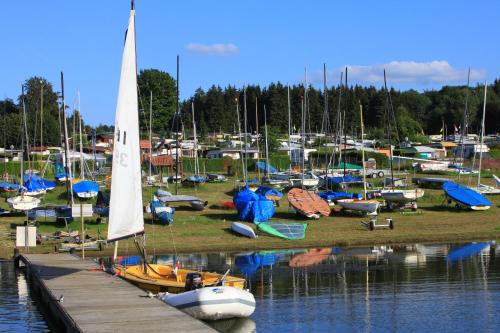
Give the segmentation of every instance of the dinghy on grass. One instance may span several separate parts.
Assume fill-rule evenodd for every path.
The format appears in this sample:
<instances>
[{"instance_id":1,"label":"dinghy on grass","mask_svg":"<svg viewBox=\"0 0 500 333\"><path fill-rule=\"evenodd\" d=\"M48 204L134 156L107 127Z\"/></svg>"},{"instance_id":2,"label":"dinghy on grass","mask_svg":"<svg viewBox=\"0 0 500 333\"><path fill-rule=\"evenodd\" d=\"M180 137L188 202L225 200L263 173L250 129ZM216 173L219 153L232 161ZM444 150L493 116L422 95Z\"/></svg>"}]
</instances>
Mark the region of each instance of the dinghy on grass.
<instances>
[{"instance_id":1,"label":"dinghy on grass","mask_svg":"<svg viewBox=\"0 0 500 333\"><path fill-rule=\"evenodd\" d=\"M251 227L245 224L238 222L233 222L231 228L232 231L238 234L251 238L257 238L257 236L254 231Z\"/></svg>"},{"instance_id":2,"label":"dinghy on grass","mask_svg":"<svg viewBox=\"0 0 500 333\"><path fill-rule=\"evenodd\" d=\"M168 225L172 224L173 220L173 215L176 209L169 207L166 206L155 197L154 198L150 204L151 213L154 219L157 219L161 221L163 225Z\"/></svg>"},{"instance_id":3,"label":"dinghy on grass","mask_svg":"<svg viewBox=\"0 0 500 333\"><path fill-rule=\"evenodd\" d=\"M477 211L482 210L486 210L490 208L492 204L488 199L481 194L471 189L452 182L445 182L443 185L443 189L447 198L449 202L454 201L457 207L462 207Z\"/></svg>"},{"instance_id":4,"label":"dinghy on grass","mask_svg":"<svg viewBox=\"0 0 500 333\"><path fill-rule=\"evenodd\" d=\"M316 193L302 189L294 188L288 192L288 200L291 206L299 213L309 218L313 218L318 219L322 216L329 216L331 211L329 206L327 202L320 198Z\"/></svg>"},{"instance_id":5,"label":"dinghy on grass","mask_svg":"<svg viewBox=\"0 0 500 333\"><path fill-rule=\"evenodd\" d=\"M185 195L169 195L165 196L158 196L158 200L164 203L172 204L175 203L189 203L191 207L195 209L200 211L204 209L208 203L209 202L204 202L202 201L198 198L193 196ZM157 190L157 194L159 194L158 192Z\"/></svg>"},{"instance_id":6,"label":"dinghy on grass","mask_svg":"<svg viewBox=\"0 0 500 333\"><path fill-rule=\"evenodd\" d=\"M41 201L40 199L32 196L20 195L21 196L12 197L7 199L7 203L11 209L22 211L27 211L35 208L38 207Z\"/></svg>"},{"instance_id":7,"label":"dinghy on grass","mask_svg":"<svg viewBox=\"0 0 500 333\"><path fill-rule=\"evenodd\" d=\"M374 199L363 200L353 199L341 199L336 202L344 209L364 212L370 215L377 215L378 209L381 203Z\"/></svg>"},{"instance_id":8,"label":"dinghy on grass","mask_svg":"<svg viewBox=\"0 0 500 333\"><path fill-rule=\"evenodd\" d=\"M83 199L93 198L97 196L99 192L99 186L96 182L85 180L83 180L73 185L73 192L78 198Z\"/></svg>"}]
</instances>

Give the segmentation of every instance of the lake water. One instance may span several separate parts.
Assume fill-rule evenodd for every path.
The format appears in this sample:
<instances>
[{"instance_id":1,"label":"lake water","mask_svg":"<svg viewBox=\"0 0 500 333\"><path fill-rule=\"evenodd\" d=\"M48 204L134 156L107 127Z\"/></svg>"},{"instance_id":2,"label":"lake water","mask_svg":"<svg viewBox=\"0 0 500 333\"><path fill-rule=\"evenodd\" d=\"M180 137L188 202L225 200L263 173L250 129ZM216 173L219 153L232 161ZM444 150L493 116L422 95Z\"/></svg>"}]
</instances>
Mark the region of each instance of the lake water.
<instances>
[{"instance_id":1,"label":"lake water","mask_svg":"<svg viewBox=\"0 0 500 333\"><path fill-rule=\"evenodd\" d=\"M230 332L242 332L256 330L260 332L500 332L500 247L490 242L455 245L419 245L357 249L324 248L288 251L269 251L234 254L218 254L179 256L181 264L222 272L229 268L248 277L249 286L256 298L256 310L250 320L234 320L215 324L216 328ZM158 256L158 262L173 263L173 256Z\"/></svg>"},{"instance_id":2,"label":"lake water","mask_svg":"<svg viewBox=\"0 0 500 333\"><path fill-rule=\"evenodd\" d=\"M37 308L35 303L31 298L29 292L29 288L23 272L14 269L14 265L12 261L0 261L0 332L50 332L48 327L42 316Z\"/></svg>"},{"instance_id":3,"label":"lake water","mask_svg":"<svg viewBox=\"0 0 500 333\"><path fill-rule=\"evenodd\" d=\"M157 263L171 264L178 259L182 267L186 267L223 272L230 268L232 273L247 276L248 286L256 297L256 312L248 319L230 320L212 323L215 328L225 332L369 332L500 332L500 246L490 242L451 245L414 245L352 249L328 248L240 253L219 253L180 255L161 255L154 258ZM27 284L22 273L15 271L11 262L0 262L0 332L49 332L48 328L29 295Z\"/></svg>"}]
</instances>

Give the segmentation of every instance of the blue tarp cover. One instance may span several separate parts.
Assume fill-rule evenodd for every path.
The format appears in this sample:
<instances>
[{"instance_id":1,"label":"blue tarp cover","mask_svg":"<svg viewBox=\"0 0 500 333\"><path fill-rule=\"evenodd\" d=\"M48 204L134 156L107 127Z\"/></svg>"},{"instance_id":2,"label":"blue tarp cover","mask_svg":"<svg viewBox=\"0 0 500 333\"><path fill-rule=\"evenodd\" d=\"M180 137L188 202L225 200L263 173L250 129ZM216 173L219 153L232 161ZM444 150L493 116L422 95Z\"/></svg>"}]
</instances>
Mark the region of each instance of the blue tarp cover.
<instances>
[{"instance_id":1,"label":"blue tarp cover","mask_svg":"<svg viewBox=\"0 0 500 333\"><path fill-rule=\"evenodd\" d=\"M243 221L258 222L264 222L270 219L274 215L275 209L273 201L270 200L265 197L254 192L245 187L245 189L237 193L233 199L233 201L238 213L238 218Z\"/></svg>"},{"instance_id":2,"label":"blue tarp cover","mask_svg":"<svg viewBox=\"0 0 500 333\"><path fill-rule=\"evenodd\" d=\"M261 170L265 172L267 172L269 168L269 171L269 172L274 173L279 171L274 167L265 163L265 162L260 161L256 163L256 167Z\"/></svg>"},{"instance_id":3,"label":"blue tarp cover","mask_svg":"<svg viewBox=\"0 0 500 333\"><path fill-rule=\"evenodd\" d=\"M262 254L258 253L253 253L251 254L243 255L239 255L235 257L235 264L241 273L246 274L247 278L251 278L254 273L260 268L264 266L270 266L276 263L276 255L273 253L266 253Z\"/></svg>"},{"instance_id":4,"label":"blue tarp cover","mask_svg":"<svg viewBox=\"0 0 500 333\"><path fill-rule=\"evenodd\" d=\"M331 191L327 191L323 192L319 192L316 194L324 200L329 201L334 201L342 199L356 199L360 200L362 199L362 195L357 193L337 192Z\"/></svg>"},{"instance_id":5,"label":"blue tarp cover","mask_svg":"<svg viewBox=\"0 0 500 333\"><path fill-rule=\"evenodd\" d=\"M257 194L264 196L274 196L282 198L283 197L283 193L273 188L262 186L261 186L254 192Z\"/></svg>"},{"instance_id":6,"label":"blue tarp cover","mask_svg":"<svg viewBox=\"0 0 500 333\"><path fill-rule=\"evenodd\" d=\"M465 187L453 182L445 182L442 187L447 196L459 203L469 207L474 206L491 206L492 204L486 197L479 193L471 189Z\"/></svg>"},{"instance_id":7,"label":"blue tarp cover","mask_svg":"<svg viewBox=\"0 0 500 333\"><path fill-rule=\"evenodd\" d=\"M457 261L461 259L469 257L477 254L490 245L490 242L485 242L481 243L473 243L454 249L448 253L447 258L448 261Z\"/></svg>"},{"instance_id":8,"label":"blue tarp cover","mask_svg":"<svg viewBox=\"0 0 500 333\"><path fill-rule=\"evenodd\" d=\"M164 224L168 225L172 224L173 220L173 217L175 210L174 208L166 207L163 203L158 200L152 200L150 204L151 212L154 218L158 219Z\"/></svg>"},{"instance_id":9,"label":"blue tarp cover","mask_svg":"<svg viewBox=\"0 0 500 333\"><path fill-rule=\"evenodd\" d=\"M195 183L202 183L207 181L207 178L203 176L195 175L189 177L184 181Z\"/></svg>"},{"instance_id":10,"label":"blue tarp cover","mask_svg":"<svg viewBox=\"0 0 500 333\"><path fill-rule=\"evenodd\" d=\"M73 185L73 192L76 193L96 192L99 192L99 188L98 184L92 181L83 180Z\"/></svg>"},{"instance_id":11,"label":"blue tarp cover","mask_svg":"<svg viewBox=\"0 0 500 333\"><path fill-rule=\"evenodd\" d=\"M10 191L19 190L20 186L17 184L9 183L5 182L1 182L0 185L0 189L5 189L3 190Z\"/></svg>"},{"instance_id":12,"label":"blue tarp cover","mask_svg":"<svg viewBox=\"0 0 500 333\"><path fill-rule=\"evenodd\" d=\"M334 176L328 177L326 178L328 183L331 184L340 184L345 183L360 182L363 180L359 177L357 177L349 175L344 175L346 176Z\"/></svg>"}]
</instances>

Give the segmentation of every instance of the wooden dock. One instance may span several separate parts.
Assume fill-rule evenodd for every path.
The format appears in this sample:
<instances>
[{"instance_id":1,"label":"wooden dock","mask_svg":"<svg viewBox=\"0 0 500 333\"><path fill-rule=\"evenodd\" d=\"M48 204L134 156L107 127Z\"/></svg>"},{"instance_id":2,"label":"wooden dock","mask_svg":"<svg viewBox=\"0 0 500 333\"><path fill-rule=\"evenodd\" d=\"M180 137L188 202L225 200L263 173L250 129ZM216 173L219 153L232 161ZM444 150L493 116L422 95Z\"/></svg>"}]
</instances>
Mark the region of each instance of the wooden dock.
<instances>
[{"instance_id":1,"label":"wooden dock","mask_svg":"<svg viewBox=\"0 0 500 333\"><path fill-rule=\"evenodd\" d=\"M90 260L85 260L69 254L23 254L16 257L16 262L22 262L26 267L26 274L40 303L48 313L53 325L67 332L173 332L215 332L212 328L169 305L164 303L157 299L148 297L146 293L118 277L113 276L105 272L94 262Z\"/></svg>"}]
</instances>

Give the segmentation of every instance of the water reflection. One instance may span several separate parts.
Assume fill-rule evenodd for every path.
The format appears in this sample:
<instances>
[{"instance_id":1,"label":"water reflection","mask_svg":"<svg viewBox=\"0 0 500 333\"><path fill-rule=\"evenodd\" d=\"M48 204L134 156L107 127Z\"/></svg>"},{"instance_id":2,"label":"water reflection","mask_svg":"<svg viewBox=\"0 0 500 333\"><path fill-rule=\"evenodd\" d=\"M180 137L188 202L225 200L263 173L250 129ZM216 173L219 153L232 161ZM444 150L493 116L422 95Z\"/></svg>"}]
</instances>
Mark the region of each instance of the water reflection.
<instances>
[{"instance_id":1,"label":"water reflection","mask_svg":"<svg viewBox=\"0 0 500 333\"><path fill-rule=\"evenodd\" d=\"M0 332L49 332L48 327L29 294L29 286L23 273L14 269L14 264L10 261L0 261Z\"/></svg>"},{"instance_id":2,"label":"water reflection","mask_svg":"<svg viewBox=\"0 0 500 333\"><path fill-rule=\"evenodd\" d=\"M302 332L307 331L442 331L500 331L500 265L498 244L491 242L464 244L379 246L367 248L320 248L296 250L265 251L229 254L223 253L157 256L157 261L168 264L180 260L181 266L223 272L229 268L232 274L239 274L247 278L247 286L255 295L257 302L256 311L251 319L259 332L276 331ZM219 323L218 331L251 331L255 328L246 321Z\"/></svg>"}]
</instances>

